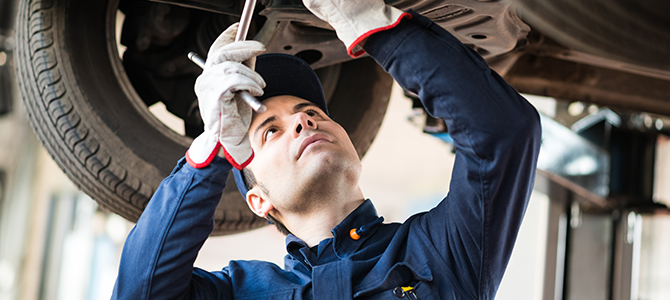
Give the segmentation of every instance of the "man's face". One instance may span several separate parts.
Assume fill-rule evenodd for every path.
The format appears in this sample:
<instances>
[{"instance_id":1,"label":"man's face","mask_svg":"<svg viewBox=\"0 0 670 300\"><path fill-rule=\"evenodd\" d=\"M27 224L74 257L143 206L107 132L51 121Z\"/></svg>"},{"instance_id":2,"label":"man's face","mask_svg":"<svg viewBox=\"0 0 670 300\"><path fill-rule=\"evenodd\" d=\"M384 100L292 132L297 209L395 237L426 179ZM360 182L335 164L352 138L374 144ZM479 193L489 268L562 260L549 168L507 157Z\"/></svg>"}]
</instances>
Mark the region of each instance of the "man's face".
<instances>
[{"instance_id":1,"label":"man's face","mask_svg":"<svg viewBox=\"0 0 670 300\"><path fill-rule=\"evenodd\" d=\"M345 186L350 184L357 189L361 165L356 151L346 131L338 124L332 120L320 109L309 101L291 96L277 96L262 101L268 110L260 114L254 113L249 134L255 157L249 166L254 174L258 183L263 186L269 199L277 210L281 212L286 211L299 212L310 209L324 201L320 194L328 192L336 185Z\"/></svg>"}]
</instances>

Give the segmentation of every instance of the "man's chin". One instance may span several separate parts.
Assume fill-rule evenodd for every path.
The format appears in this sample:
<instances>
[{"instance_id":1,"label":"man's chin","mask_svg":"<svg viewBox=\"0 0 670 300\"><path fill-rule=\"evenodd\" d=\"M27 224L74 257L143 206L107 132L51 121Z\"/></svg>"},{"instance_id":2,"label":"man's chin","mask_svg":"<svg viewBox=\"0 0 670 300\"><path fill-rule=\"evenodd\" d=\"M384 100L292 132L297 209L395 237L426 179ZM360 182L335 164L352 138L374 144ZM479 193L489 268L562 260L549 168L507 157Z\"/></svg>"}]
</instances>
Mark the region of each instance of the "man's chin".
<instances>
[{"instance_id":1,"label":"man's chin","mask_svg":"<svg viewBox=\"0 0 670 300\"><path fill-rule=\"evenodd\" d=\"M347 176L347 173L352 171L351 168L360 164L358 161L354 162L350 161L351 159L336 152L328 151L315 151L305 156L301 157L299 174L308 181L312 181L313 183L318 185L321 180L332 180L340 176Z\"/></svg>"}]
</instances>

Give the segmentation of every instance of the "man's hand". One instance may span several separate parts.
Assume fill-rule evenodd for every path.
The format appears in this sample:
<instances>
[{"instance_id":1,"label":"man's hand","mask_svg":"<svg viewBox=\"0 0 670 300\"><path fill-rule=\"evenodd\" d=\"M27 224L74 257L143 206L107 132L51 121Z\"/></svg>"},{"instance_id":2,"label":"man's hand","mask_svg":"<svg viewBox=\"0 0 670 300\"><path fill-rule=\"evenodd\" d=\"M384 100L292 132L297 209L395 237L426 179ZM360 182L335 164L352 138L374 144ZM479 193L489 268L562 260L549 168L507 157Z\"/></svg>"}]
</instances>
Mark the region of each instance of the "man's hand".
<instances>
[{"instance_id":1,"label":"man's hand","mask_svg":"<svg viewBox=\"0 0 670 300\"><path fill-rule=\"evenodd\" d=\"M376 32L382 31L393 27L399 23L401 18L410 15L399 10L391 6L386 5L383 0L303 0L304 5L315 15L321 19L329 23L335 30L339 39L346 45L349 56L358 57L366 52L358 45L369 36Z\"/></svg>"},{"instance_id":2,"label":"man's hand","mask_svg":"<svg viewBox=\"0 0 670 300\"><path fill-rule=\"evenodd\" d=\"M250 163L253 158L253 154L248 137L248 131L252 114L251 108L234 93L241 91L247 91L254 96L262 96L265 83L261 76L252 69L255 64L255 57L265 51L265 47L261 42L251 40L247 41L233 42L238 28L238 23L232 25L221 34L212 45L209 50L203 73L196 79L195 90L198 100L199 108L204 124L204 132L194 140L186 154L187 162L195 168L202 168L209 164L222 146L225 158L237 169L241 169Z\"/></svg>"}]
</instances>

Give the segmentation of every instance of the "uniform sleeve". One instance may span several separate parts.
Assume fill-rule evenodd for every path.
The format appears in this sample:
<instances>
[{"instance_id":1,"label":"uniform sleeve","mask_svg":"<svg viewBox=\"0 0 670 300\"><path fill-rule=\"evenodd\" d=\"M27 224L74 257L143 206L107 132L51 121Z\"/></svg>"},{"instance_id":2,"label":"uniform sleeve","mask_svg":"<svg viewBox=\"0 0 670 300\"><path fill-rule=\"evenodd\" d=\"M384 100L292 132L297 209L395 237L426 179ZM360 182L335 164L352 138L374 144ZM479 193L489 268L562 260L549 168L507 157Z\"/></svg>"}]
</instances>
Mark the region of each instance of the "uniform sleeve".
<instances>
[{"instance_id":1,"label":"uniform sleeve","mask_svg":"<svg viewBox=\"0 0 670 300\"><path fill-rule=\"evenodd\" d=\"M465 46L447 32L426 18L411 11L413 17L400 23L396 28L373 35L366 41L365 50L406 89L418 94L429 115L445 119L457 153L449 193L433 210L415 219L419 231L428 237L444 260L447 268L456 275L460 285L478 299L492 299L499 284L511 253L533 185L541 133L538 114L532 106L499 76L491 70L479 55Z\"/></svg>"},{"instance_id":2,"label":"uniform sleeve","mask_svg":"<svg viewBox=\"0 0 670 300\"><path fill-rule=\"evenodd\" d=\"M119 271L113 294L112 299L230 299L229 279L224 272L209 273L199 269L194 269L193 264L202 245L213 229L213 216L222 194L228 174L232 167L226 160L217 157L209 166L201 169L191 168L182 158L171 174L164 179L154 194L137 223L128 236L123 249Z\"/></svg>"}]
</instances>

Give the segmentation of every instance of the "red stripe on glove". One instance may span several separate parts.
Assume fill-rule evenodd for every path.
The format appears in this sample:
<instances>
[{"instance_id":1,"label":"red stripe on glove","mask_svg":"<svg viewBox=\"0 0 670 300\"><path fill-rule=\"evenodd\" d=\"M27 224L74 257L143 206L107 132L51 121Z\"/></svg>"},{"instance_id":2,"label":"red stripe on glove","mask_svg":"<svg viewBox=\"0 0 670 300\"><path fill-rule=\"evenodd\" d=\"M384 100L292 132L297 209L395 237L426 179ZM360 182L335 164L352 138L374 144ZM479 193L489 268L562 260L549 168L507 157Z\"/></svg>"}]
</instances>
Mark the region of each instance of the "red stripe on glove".
<instances>
[{"instance_id":1,"label":"red stripe on glove","mask_svg":"<svg viewBox=\"0 0 670 300\"><path fill-rule=\"evenodd\" d=\"M239 170L241 170L247 166L253 159L254 158L254 154L253 149L249 158L244 162L240 164L238 164L226 150L225 147L221 147L223 148L224 155L225 157L229 162L232 166Z\"/></svg>"},{"instance_id":2,"label":"red stripe on glove","mask_svg":"<svg viewBox=\"0 0 670 300\"><path fill-rule=\"evenodd\" d=\"M214 149L210 154L205 161L201 163L197 163L193 161L190 157L189 152L187 151L185 156L188 164L193 167L199 169L208 166L217 154L219 147L221 147L220 143L217 143L217 144Z\"/></svg>"},{"instance_id":3,"label":"red stripe on glove","mask_svg":"<svg viewBox=\"0 0 670 300\"><path fill-rule=\"evenodd\" d=\"M402 19L406 18L411 19L412 15L409 13L405 12L399 16L399 17L393 24L371 30L358 37L349 47L346 52L353 58L357 58L365 54L365 50L361 48L360 50L354 52L354 48L360 43L367 38L375 33L391 29L395 27L400 23Z\"/></svg>"}]
</instances>

